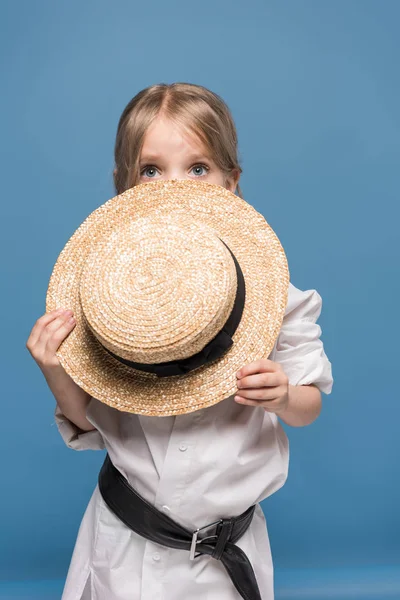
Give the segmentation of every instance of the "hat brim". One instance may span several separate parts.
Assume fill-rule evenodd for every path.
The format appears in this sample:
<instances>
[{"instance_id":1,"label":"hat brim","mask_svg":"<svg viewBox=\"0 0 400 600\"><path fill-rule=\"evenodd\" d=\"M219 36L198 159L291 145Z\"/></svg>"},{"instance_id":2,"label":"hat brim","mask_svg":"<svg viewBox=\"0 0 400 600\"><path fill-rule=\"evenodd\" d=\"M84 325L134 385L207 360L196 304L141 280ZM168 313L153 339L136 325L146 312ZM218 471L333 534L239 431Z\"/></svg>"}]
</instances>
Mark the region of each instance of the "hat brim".
<instances>
[{"instance_id":1,"label":"hat brim","mask_svg":"<svg viewBox=\"0 0 400 600\"><path fill-rule=\"evenodd\" d=\"M191 180L169 180L140 184L109 200L91 213L70 238L57 259L50 278L46 299L46 312L60 307L72 309L76 320L75 327L58 348L56 355L64 369L77 384L94 398L118 410L150 416L168 416L188 413L211 406L236 393L236 372L246 364L270 356L281 327L288 299L289 271L285 252L277 236L263 216L244 200L222 187L204 182ZM97 239L107 236L120 224L155 214L160 215L182 212L192 215L194 220L211 227L233 252L239 263L245 278L246 298L242 318L233 338L233 344L224 356L184 375L162 377L134 369L119 362L106 351L87 326L82 312L79 295L80 278L86 259Z\"/></svg>"}]
</instances>

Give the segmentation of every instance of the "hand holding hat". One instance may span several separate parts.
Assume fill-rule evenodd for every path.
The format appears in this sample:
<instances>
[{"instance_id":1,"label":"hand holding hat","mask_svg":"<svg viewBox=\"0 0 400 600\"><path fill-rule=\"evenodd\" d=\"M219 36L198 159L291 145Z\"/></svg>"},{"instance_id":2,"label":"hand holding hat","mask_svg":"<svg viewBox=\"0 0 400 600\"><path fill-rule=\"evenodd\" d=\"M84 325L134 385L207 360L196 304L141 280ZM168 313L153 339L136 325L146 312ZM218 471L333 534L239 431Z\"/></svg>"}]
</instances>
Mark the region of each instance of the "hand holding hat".
<instances>
[{"instance_id":1,"label":"hand holding hat","mask_svg":"<svg viewBox=\"0 0 400 600\"><path fill-rule=\"evenodd\" d=\"M263 406L267 412L272 412L276 414L282 414L287 408L289 404L289 380L283 368L280 364L268 359L261 359L245 366L240 369L237 374L238 380L237 382L238 392L234 399L239 403L254 406Z\"/></svg>"}]
</instances>

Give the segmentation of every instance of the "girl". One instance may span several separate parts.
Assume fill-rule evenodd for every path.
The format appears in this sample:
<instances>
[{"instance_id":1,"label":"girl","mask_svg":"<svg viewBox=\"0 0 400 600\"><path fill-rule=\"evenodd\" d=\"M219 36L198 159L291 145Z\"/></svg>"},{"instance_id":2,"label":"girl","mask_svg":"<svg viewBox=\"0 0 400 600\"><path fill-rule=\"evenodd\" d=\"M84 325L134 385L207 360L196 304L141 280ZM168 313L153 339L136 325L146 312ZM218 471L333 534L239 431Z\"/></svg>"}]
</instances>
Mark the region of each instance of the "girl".
<instances>
[{"instance_id":1,"label":"girl","mask_svg":"<svg viewBox=\"0 0 400 600\"><path fill-rule=\"evenodd\" d=\"M55 311L38 318L26 345L41 369L56 400L56 421L61 435L67 446L76 450L106 448L114 465L146 500L173 519L194 530L217 520L222 515L238 515L255 503L256 509L251 525L237 543L250 559L263 600L273 600L273 567L265 519L259 502L278 490L285 482L288 470L288 441L278 417L288 425L303 426L313 422L321 410L321 391L330 394L333 382L330 363L324 351L318 319L323 304L316 290L302 291L290 284L288 301L281 331L269 358L244 365L237 374L237 394L211 407L184 415L159 418L120 412L91 397L74 383L61 366L55 354L59 346L75 326L71 311ZM220 97L201 86L179 83L170 85L154 85L138 93L122 112L116 137L114 181L117 195L139 183L157 179L197 178L220 185L240 195L236 129L228 108ZM190 562L186 552L165 547L147 540L130 530L109 510L96 486L82 521L63 594L62 600L237 600L240 596L220 561L203 555Z\"/></svg>"}]
</instances>

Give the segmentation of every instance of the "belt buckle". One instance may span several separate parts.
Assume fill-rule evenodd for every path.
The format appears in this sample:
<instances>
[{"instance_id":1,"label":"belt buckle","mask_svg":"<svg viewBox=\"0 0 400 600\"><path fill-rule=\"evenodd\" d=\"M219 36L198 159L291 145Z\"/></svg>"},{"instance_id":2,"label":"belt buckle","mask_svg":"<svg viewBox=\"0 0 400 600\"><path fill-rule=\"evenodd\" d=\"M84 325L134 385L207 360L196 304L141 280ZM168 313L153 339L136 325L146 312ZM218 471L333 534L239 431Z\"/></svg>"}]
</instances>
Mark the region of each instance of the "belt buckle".
<instances>
[{"instance_id":1,"label":"belt buckle","mask_svg":"<svg viewBox=\"0 0 400 600\"><path fill-rule=\"evenodd\" d=\"M219 524L223 522L223 519L216 520L217 521L199 528L193 531L189 557L189 560L192 561L202 553L195 554L196 550L196 545L203 542L207 539L216 538L218 535L207 536L199 540L198 541L198 536L199 532Z\"/></svg>"}]
</instances>

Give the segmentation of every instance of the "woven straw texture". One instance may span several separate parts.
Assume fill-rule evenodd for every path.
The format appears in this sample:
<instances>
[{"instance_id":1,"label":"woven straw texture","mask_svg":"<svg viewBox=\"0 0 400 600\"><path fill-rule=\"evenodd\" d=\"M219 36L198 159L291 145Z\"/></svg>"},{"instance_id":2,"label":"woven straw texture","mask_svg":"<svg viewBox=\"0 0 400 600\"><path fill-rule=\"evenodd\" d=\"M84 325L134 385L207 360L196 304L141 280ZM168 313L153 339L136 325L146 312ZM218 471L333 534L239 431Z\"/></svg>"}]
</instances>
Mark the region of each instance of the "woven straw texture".
<instances>
[{"instance_id":1,"label":"woven straw texture","mask_svg":"<svg viewBox=\"0 0 400 600\"><path fill-rule=\"evenodd\" d=\"M62 366L75 382L93 397L119 410L152 416L180 415L210 406L236 393L236 372L246 364L269 356L281 327L288 297L289 273L286 257L280 241L263 216L244 200L220 186L193 180L142 183L111 199L91 213L66 243L53 268L46 296L46 312L62 307L73 310L77 324L56 352ZM239 262L246 283L246 299L242 318L233 338L234 344L223 357L184 375L161 377L126 366L110 355L102 346L124 358L139 363L155 363L182 359L198 352L212 339L224 324L232 308L236 292L236 271L232 257L221 240L227 244Z\"/></svg>"}]
</instances>

